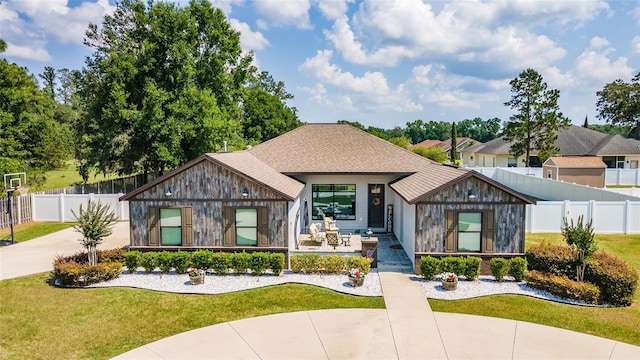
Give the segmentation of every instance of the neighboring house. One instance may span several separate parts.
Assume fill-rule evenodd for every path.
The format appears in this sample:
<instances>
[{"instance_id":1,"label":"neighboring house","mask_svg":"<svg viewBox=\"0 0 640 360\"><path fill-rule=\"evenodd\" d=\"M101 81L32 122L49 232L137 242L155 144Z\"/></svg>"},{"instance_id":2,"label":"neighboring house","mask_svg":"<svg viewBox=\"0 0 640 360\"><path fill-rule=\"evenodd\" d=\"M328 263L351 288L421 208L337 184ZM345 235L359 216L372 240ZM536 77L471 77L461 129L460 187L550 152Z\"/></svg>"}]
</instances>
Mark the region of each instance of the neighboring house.
<instances>
[{"instance_id":1,"label":"neighboring house","mask_svg":"<svg viewBox=\"0 0 640 360\"><path fill-rule=\"evenodd\" d=\"M295 249L299 234L306 232L310 221L319 222L325 216L333 216L342 232L369 228L376 232L392 232L414 263L423 255L461 254L482 256L486 258L524 253L525 205L533 203L531 199L474 171L438 164L346 124L308 124L245 151L205 154L120 198L130 202L131 249L183 249L206 248L225 251L278 251L286 254Z\"/></svg>"},{"instance_id":2,"label":"neighboring house","mask_svg":"<svg viewBox=\"0 0 640 360\"><path fill-rule=\"evenodd\" d=\"M619 135L610 135L575 125L571 125L568 129L559 130L555 145L560 149L557 156L597 156L610 168L626 168L637 169L640 161L640 141L623 137ZM463 156L463 165L468 166L493 167L525 167L525 157L521 156L516 159L510 152L511 143L505 141L503 136L482 144L475 144L462 150ZM541 167L542 163L537 156L537 150L532 150L530 161L532 167Z\"/></svg>"},{"instance_id":3,"label":"neighboring house","mask_svg":"<svg viewBox=\"0 0 640 360\"><path fill-rule=\"evenodd\" d=\"M552 157L546 160L543 165L543 173L546 178L555 180L601 188L605 187L605 176L607 165L598 157L584 156L586 157Z\"/></svg>"},{"instance_id":4,"label":"neighboring house","mask_svg":"<svg viewBox=\"0 0 640 360\"><path fill-rule=\"evenodd\" d=\"M428 148L436 146L441 148L448 154L451 148L452 139L450 138L444 141L436 140L425 140L413 146L414 147L422 146L423 147ZM459 159L462 160L461 150L465 149L465 148L478 143L478 142L470 138L461 137L463 138L457 138L457 150Z\"/></svg>"}]
</instances>

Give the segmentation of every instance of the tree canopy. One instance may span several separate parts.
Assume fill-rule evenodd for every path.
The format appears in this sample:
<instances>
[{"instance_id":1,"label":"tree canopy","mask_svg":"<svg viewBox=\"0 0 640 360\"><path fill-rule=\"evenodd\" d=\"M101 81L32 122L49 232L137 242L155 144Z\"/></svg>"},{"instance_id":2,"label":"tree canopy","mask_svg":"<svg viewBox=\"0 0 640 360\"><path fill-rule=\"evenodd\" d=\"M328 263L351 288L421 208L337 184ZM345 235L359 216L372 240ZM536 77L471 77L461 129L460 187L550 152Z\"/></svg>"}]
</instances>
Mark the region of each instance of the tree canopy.
<instances>
[{"instance_id":1,"label":"tree canopy","mask_svg":"<svg viewBox=\"0 0 640 360\"><path fill-rule=\"evenodd\" d=\"M520 72L519 76L510 81L512 95L511 100L503 104L517 111L505 125L504 132L506 141L514 141L509 151L516 157L525 155L525 166L530 166L531 150L538 150L538 157L543 161L557 153L558 149L554 143L557 138L557 130L569 127L570 121L559 111L558 100L561 93L556 89L548 89L546 83L538 72L530 68Z\"/></svg>"},{"instance_id":2,"label":"tree canopy","mask_svg":"<svg viewBox=\"0 0 640 360\"><path fill-rule=\"evenodd\" d=\"M622 125L627 128L627 134L636 139L640 139L640 72L633 77L630 83L625 82L620 78L611 83L605 85L602 90L596 93L598 97L597 103L598 117L612 124Z\"/></svg>"}]
</instances>

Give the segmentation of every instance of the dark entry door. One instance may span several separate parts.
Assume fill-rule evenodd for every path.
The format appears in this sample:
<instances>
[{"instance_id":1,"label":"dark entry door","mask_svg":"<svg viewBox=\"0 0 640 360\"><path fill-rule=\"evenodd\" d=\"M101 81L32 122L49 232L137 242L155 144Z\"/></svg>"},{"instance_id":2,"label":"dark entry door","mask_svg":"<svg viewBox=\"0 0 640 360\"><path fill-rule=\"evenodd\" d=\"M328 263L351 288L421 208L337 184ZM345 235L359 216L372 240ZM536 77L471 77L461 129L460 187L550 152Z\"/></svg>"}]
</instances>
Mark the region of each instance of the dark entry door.
<instances>
[{"instance_id":1,"label":"dark entry door","mask_svg":"<svg viewBox=\"0 0 640 360\"><path fill-rule=\"evenodd\" d=\"M385 219L384 216L385 203L384 201L385 197L384 194L385 184L368 184L368 228L383 228Z\"/></svg>"}]
</instances>

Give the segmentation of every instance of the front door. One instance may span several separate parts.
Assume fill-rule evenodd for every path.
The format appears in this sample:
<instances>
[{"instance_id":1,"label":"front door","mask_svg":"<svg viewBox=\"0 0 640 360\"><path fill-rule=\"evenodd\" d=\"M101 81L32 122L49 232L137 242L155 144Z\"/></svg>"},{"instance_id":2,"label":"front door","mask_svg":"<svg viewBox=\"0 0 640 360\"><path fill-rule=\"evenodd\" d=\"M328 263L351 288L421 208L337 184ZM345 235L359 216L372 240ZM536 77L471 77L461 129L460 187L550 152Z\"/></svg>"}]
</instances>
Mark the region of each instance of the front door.
<instances>
[{"instance_id":1,"label":"front door","mask_svg":"<svg viewBox=\"0 0 640 360\"><path fill-rule=\"evenodd\" d=\"M384 214L385 204L384 200L385 198L384 194L385 184L368 184L368 228L384 228Z\"/></svg>"}]
</instances>

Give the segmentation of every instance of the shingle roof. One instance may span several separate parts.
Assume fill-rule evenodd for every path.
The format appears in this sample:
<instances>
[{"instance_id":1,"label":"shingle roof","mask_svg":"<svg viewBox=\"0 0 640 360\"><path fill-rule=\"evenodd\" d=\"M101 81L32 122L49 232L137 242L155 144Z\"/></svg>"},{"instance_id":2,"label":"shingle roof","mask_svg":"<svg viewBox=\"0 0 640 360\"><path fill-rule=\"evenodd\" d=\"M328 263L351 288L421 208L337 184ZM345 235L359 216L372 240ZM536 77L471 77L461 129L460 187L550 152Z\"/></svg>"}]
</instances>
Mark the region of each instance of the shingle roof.
<instances>
[{"instance_id":1,"label":"shingle roof","mask_svg":"<svg viewBox=\"0 0 640 360\"><path fill-rule=\"evenodd\" d=\"M446 151L450 150L451 144L451 138L442 141L438 140L425 140L416 144L412 147L424 146L422 147L428 148L438 146L442 148ZM470 138L462 137L457 139L457 149L464 145L470 141L474 140Z\"/></svg>"},{"instance_id":2,"label":"shingle roof","mask_svg":"<svg viewBox=\"0 0 640 360\"><path fill-rule=\"evenodd\" d=\"M428 139L414 145L413 147L416 147L421 146L427 148L433 147L434 146L438 146L442 144L442 141L433 139Z\"/></svg>"},{"instance_id":3,"label":"shingle roof","mask_svg":"<svg viewBox=\"0 0 640 360\"><path fill-rule=\"evenodd\" d=\"M298 174L312 174L316 173L331 174L339 173L348 174L410 174L418 171L422 166L437 165L430 160L347 124L307 124L256 146L247 151L256 157L280 172L291 175Z\"/></svg>"},{"instance_id":4,"label":"shingle roof","mask_svg":"<svg viewBox=\"0 0 640 360\"><path fill-rule=\"evenodd\" d=\"M626 139L619 135L610 135L575 125L571 125L568 129L563 129L558 131L558 137L554 144L560 149L559 155L568 156L599 155L597 156L611 155L640 154L640 141L632 139ZM511 143L505 141L503 136L482 144L475 144L461 151L464 153L474 153L493 154L500 155L509 153ZM538 150L534 150L531 155L536 155Z\"/></svg>"},{"instance_id":5,"label":"shingle roof","mask_svg":"<svg viewBox=\"0 0 640 360\"><path fill-rule=\"evenodd\" d=\"M548 165L560 167L571 168L606 168L607 166L599 157L585 156L580 157L551 157L545 161L544 165Z\"/></svg>"}]
</instances>

